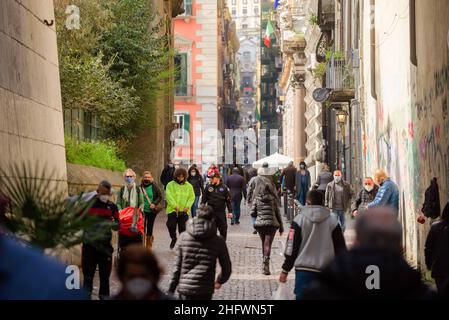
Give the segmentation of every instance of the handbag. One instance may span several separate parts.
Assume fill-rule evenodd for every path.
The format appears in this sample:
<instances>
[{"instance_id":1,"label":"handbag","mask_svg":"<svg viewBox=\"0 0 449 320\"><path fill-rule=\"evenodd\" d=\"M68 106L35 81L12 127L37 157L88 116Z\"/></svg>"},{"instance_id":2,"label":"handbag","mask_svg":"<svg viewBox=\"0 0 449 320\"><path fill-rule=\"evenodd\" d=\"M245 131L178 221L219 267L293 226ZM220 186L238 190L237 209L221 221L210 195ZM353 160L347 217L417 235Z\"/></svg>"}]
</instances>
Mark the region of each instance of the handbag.
<instances>
[{"instance_id":1,"label":"handbag","mask_svg":"<svg viewBox=\"0 0 449 320\"><path fill-rule=\"evenodd\" d=\"M156 207L153 209L156 214L160 212L162 210L162 206L160 203L154 206ZM143 187L141 187L142 191L144 194L149 204L151 205L152 203L146 191Z\"/></svg>"}]
</instances>

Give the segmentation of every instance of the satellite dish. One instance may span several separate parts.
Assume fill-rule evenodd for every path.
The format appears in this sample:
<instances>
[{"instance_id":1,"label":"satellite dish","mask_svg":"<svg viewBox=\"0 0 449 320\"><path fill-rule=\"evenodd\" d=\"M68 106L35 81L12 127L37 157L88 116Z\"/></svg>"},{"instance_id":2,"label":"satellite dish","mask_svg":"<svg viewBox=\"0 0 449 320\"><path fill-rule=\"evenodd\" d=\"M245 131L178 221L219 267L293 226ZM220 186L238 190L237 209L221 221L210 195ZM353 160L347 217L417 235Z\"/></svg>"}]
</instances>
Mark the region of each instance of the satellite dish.
<instances>
[{"instance_id":1,"label":"satellite dish","mask_svg":"<svg viewBox=\"0 0 449 320\"><path fill-rule=\"evenodd\" d=\"M331 89L323 88L319 88L313 91L313 98L316 102L321 103L325 102L329 97L332 90Z\"/></svg>"}]
</instances>

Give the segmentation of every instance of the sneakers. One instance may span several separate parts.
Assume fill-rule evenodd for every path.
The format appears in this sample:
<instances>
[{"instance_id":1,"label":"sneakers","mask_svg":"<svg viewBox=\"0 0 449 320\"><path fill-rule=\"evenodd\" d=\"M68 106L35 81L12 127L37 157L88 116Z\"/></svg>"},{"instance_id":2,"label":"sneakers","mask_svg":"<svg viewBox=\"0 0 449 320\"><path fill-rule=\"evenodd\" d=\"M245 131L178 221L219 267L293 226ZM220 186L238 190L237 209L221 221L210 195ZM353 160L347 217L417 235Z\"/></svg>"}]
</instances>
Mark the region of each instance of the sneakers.
<instances>
[{"instance_id":1,"label":"sneakers","mask_svg":"<svg viewBox=\"0 0 449 320\"><path fill-rule=\"evenodd\" d=\"M231 223L231 225L234 225L235 224L233 220Z\"/></svg>"},{"instance_id":2,"label":"sneakers","mask_svg":"<svg viewBox=\"0 0 449 320\"><path fill-rule=\"evenodd\" d=\"M139 231L136 226L132 226L128 229L132 232L135 233L139 233Z\"/></svg>"},{"instance_id":3,"label":"sneakers","mask_svg":"<svg viewBox=\"0 0 449 320\"><path fill-rule=\"evenodd\" d=\"M252 234L256 235L258 233L257 230L254 230Z\"/></svg>"},{"instance_id":4,"label":"sneakers","mask_svg":"<svg viewBox=\"0 0 449 320\"><path fill-rule=\"evenodd\" d=\"M238 221L236 222L235 223L235 224L240 225L240 222Z\"/></svg>"},{"instance_id":5,"label":"sneakers","mask_svg":"<svg viewBox=\"0 0 449 320\"><path fill-rule=\"evenodd\" d=\"M175 246L177 241L176 237L174 240L173 238L170 244L170 249L173 249Z\"/></svg>"}]
</instances>

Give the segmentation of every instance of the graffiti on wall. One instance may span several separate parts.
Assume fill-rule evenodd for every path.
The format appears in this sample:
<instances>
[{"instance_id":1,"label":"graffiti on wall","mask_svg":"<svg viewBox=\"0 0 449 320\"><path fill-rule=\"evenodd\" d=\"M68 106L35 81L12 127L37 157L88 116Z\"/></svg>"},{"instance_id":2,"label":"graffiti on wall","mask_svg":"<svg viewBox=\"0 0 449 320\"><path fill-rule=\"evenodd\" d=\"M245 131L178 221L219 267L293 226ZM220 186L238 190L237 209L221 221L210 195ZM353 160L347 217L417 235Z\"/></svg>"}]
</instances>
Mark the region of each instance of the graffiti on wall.
<instances>
[{"instance_id":1,"label":"graffiti on wall","mask_svg":"<svg viewBox=\"0 0 449 320\"><path fill-rule=\"evenodd\" d=\"M434 114L436 110L434 108L436 102L439 98L443 98L440 106L443 116L447 117L448 110L447 101L447 97L444 97L449 90L449 64L434 72L434 82L433 86L427 91L422 100L416 103L416 109L417 119L420 120L428 119L430 117Z\"/></svg>"},{"instance_id":2,"label":"graffiti on wall","mask_svg":"<svg viewBox=\"0 0 449 320\"><path fill-rule=\"evenodd\" d=\"M446 64L433 73L433 82L423 96L423 99L417 103L415 109L418 122L415 126L419 126L417 138L415 142L418 151L419 175L426 180L421 182L420 192L423 193L430 180L434 176L438 178L440 189L440 195L447 195L449 192L449 124L448 109L449 87L449 64Z\"/></svg>"}]
</instances>

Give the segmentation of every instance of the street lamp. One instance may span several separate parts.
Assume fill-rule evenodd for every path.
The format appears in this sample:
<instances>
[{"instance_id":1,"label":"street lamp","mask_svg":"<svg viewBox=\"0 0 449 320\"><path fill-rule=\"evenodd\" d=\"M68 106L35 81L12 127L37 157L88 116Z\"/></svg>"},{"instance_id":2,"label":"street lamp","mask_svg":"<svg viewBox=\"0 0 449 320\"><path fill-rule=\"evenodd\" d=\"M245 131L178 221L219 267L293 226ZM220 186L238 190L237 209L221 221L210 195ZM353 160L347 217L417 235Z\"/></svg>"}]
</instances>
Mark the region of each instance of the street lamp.
<instances>
[{"instance_id":1,"label":"street lamp","mask_svg":"<svg viewBox=\"0 0 449 320\"><path fill-rule=\"evenodd\" d=\"M346 166L345 159L346 147L345 142L346 138L345 131L345 127L347 122L348 116L348 112L344 111L346 110L339 110L337 111L336 116L338 124L340 125L342 150L341 157L341 168L344 173L346 172L345 168Z\"/></svg>"},{"instance_id":2,"label":"street lamp","mask_svg":"<svg viewBox=\"0 0 449 320\"><path fill-rule=\"evenodd\" d=\"M346 111L340 110L336 113L337 120L340 126L342 126L346 125L348 114Z\"/></svg>"}]
</instances>

